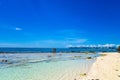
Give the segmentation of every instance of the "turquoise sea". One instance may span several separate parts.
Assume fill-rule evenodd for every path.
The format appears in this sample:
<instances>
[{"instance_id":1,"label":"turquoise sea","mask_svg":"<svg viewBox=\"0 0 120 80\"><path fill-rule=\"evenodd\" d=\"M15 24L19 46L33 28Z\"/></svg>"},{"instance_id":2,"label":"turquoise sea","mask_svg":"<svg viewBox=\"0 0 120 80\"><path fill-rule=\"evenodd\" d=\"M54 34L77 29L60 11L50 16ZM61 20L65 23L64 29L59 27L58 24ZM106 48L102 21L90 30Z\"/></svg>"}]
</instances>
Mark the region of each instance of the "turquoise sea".
<instances>
[{"instance_id":1,"label":"turquoise sea","mask_svg":"<svg viewBox=\"0 0 120 80\"><path fill-rule=\"evenodd\" d=\"M116 52L117 50L117 48L115 47L106 47L100 48L96 47L90 48L92 47L82 47L80 48L56 48L56 52L58 53L62 52L60 53L69 53L73 52L71 53L85 52ZM8 47L2 48L1 46L0 51L0 53L6 52L7 53L48 53L52 52L52 48L8 48L10 47L6 48Z\"/></svg>"},{"instance_id":2,"label":"turquoise sea","mask_svg":"<svg viewBox=\"0 0 120 80\"><path fill-rule=\"evenodd\" d=\"M6 62L0 62L0 80L73 80L80 76L80 74L87 73L90 69L92 65L95 61L96 59L99 55L97 52L96 54L90 53L89 54L83 53L56 53L58 54L46 53L47 54L43 53L16 53L16 54L11 53L3 54L5 53L1 54L0 55L0 61L4 59L8 61ZM93 59L87 59L87 57L91 57Z\"/></svg>"}]
</instances>

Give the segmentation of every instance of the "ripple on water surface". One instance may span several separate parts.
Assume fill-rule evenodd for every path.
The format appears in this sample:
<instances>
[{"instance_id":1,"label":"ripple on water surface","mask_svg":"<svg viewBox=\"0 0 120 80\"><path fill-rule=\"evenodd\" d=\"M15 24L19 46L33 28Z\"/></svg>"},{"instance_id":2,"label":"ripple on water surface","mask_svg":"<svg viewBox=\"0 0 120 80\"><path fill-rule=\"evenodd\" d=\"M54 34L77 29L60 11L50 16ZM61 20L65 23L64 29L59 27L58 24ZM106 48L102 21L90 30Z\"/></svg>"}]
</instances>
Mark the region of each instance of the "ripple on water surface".
<instances>
[{"instance_id":1,"label":"ripple on water surface","mask_svg":"<svg viewBox=\"0 0 120 80\"><path fill-rule=\"evenodd\" d=\"M80 54L65 54L53 56L48 57L48 55L52 55L51 54L47 54L43 55L39 54L16 54L12 55L12 54L5 55L9 60L13 61L17 61L12 64L0 64L3 68L0 68L0 80L73 80L82 73L87 73L89 70L92 64L95 60L94 56L96 56L96 54L82 54L78 53ZM85 58L90 56L94 58L88 60L88 59ZM3 59L2 55L0 55Z\"/></svg>"}]
</instances>

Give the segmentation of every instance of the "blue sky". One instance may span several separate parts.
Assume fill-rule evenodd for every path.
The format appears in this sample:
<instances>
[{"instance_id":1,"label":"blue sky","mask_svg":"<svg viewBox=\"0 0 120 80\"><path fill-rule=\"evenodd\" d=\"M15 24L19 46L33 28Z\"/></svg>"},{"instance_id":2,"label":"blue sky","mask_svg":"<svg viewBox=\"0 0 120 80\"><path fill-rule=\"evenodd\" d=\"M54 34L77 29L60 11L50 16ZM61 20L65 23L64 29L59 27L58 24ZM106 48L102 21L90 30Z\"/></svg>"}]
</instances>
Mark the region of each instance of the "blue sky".
<instances>
[{"instance_id":1,"label":"blue sky","mask_svg":"<svg viewBox=\"0 0 120 80\"><path fill-rule=\"evenodd\" d=\"M68 45L78 45L97 44L120 44L120 4L119 6L120 2L119 0L0 0L0 46L3 47L65 47Z\"/></svg>"}]
</instances>

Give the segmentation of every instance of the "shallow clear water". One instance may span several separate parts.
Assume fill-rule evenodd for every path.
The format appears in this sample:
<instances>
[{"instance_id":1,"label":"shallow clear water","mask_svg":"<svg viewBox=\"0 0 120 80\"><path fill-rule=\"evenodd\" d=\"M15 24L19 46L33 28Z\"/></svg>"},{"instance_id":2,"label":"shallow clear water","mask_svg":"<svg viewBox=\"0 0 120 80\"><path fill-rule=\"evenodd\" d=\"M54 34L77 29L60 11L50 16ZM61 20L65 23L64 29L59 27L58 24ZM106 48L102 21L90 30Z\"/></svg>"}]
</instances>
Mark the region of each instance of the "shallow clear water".
<instances>
[{"instance_id":1,"label":"shallow clear water","mask_svg":"<svg viewBox=\"0 0 120 80\"><path fill-rule=\"evenodd\" d=\"M83 73L87 73L92 65L95 61L96 60L96 56L98 56L98 54L89 54L77 53L71 54L73 53L67 54L59 54L55 55L47 54L31 54L26 53L28 54L0 54L0 60L5 59L6 59L9 61L6 63L1 62L0 65L0 80L73 80L78 76ZM85 59L88 57L92 57L92 59ZM73 77L70 77L71 76Z\"/></svg>"}]
</instances>

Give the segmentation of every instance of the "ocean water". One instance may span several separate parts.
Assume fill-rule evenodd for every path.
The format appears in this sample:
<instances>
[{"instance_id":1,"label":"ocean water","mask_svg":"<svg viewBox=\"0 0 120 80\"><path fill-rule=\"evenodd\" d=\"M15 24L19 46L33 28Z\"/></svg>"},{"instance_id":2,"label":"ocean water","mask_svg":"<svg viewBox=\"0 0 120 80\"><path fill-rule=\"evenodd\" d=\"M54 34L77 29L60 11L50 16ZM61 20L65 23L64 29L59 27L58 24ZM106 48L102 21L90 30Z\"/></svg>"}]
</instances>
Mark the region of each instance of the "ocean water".
<instances>
[{"instance_id":1,"label":"ocean water","mask_svg":"<svg viewBox=\"0 0 120 80\"><path fill-rule=\"evenodd\" d=\"M75 52L73 53L80 52L116 52L117 51L116 47L111 47L113 48L56 48L56 51L57 53L62 52L62 53L69 52L67 53ZM0 53L4 52L9 53L48 53L52 52L52 48L0 48Z\"/></svg>"},{"instance_id":2,"label":"ocean water","mask_svg":"<svg viewBox=\"0 0 120 80\"><path fill-rule=\"evenodd\" d=\"M79 74L88 73L92 65L95 62L96 58L100 55L97 53L95 54L91 53L87 54L83 53L59 53L55 55L51 53L45 53L47 54L42 53L38 54L39 53L22 53L12 54L8 53L10 54L0 54L0 60L4 60L2 59L9 60L6 62L0 62L0 80L73 80L78 77L81 75ZM92 59L87 59L87 57L92 57Z\"/></svg>"}]
</instances>

